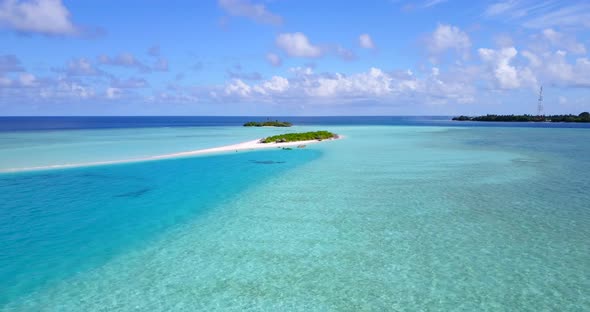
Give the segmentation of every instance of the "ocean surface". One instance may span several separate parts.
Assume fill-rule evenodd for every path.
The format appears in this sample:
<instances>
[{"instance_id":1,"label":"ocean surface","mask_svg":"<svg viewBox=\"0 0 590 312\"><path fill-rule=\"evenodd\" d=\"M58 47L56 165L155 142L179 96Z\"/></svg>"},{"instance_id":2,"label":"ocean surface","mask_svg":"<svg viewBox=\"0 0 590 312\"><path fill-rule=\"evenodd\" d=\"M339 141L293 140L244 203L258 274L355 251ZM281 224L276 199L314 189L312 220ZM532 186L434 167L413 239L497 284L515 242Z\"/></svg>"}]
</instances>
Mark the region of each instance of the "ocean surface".
<instances>
[{"instance_id":1,"label":"ocean surface","mask_svg":"<svg viewBox=\"0 0 590 312\"><path fill-rule=\"evenodd\" d=\"M244 128L239 125L255 117L0 117L0 226L0 311L524 311L590 311L590 124L452 122L446 117L271 117L296 123L294 128ZM85 167L92 162L125 160L233 144L279 133L323 129L343 135L343 139L290 150L273 149ZM34 167L47 167L65 164L80 165L74 168L22 171Z\"/></svg>"}]
</instances>

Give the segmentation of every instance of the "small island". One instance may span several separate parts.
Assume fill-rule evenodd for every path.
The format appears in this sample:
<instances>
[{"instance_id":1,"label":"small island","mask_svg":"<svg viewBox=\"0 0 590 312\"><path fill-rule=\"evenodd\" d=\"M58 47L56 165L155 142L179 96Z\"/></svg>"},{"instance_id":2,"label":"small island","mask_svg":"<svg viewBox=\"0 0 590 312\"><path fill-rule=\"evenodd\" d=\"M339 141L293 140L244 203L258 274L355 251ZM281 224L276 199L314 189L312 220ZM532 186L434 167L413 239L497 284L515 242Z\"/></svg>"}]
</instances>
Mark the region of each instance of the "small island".
<instances>
[{"instance_id":1,"label":"small island","mask_svg":"<svg viewBox=\"0 0 590 312\"><path fill-rule=\"evenodd\" d=\"M253 121L247 122L242 126L247 127L291 127L292 125L293 124L285 121L280 121L276 120L274 121L257 122Z\"/></svg>"},{"instance_id":2,"label":"small island","mask_svg":"<svg viewBox=\"0 0 590 312\"><path fill-rule=\"evenodd\" d=\"M264 138L259 141L262 143L284 143L288 142L309 141L315 141L313 140L320 141L330 139L337 139L338 135L335 134L328 131L317 131L313 132L295 133L290 133L272 136Z\"/></svg>"},{"instance_id":3,"label":"small island","mask_svg":"<svg viewBox=\"0 0 590 312\"><path fill-rule=\"evenodd\" d=\"M452 120L457 121L473 121L496 122L590 122L590 113L584 112L577 115L552 115L546 116L522 115L493 115L489 114L484 116L475 116L477 117L463 116L453 117Z\"/></svg>"}]
</instances>

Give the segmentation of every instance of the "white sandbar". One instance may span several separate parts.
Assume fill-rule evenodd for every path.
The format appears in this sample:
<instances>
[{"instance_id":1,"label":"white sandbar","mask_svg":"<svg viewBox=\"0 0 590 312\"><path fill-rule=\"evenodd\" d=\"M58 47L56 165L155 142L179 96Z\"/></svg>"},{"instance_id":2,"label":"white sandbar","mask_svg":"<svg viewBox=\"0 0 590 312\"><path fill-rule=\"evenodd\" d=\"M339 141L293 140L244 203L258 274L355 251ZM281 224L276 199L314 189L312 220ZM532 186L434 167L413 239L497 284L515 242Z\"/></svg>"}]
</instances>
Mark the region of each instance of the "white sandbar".
<instances>
[{"instance_id":1,"label":"white sandbar","mask_svg":"<svg viewBox=\"0 0 590 312\"><path fill-rule=\"evenodd\" d=\"M90 162L86 163L66 164L62 164L42 166L18 168L2 169L1 168L0 173L15 172L41 170L59 169L92 166L106 165L148 161L177 158L188 157L206 154L222 153L242 151L248 151L260 149L277 148L305 145L334 140L342 137L336 137L336 138L324 140L314 140L290 142L278 143L261 143L259 139L236 144L204 149L183 152L168 154L119 160Z\"/></svg>"}]
</instances>

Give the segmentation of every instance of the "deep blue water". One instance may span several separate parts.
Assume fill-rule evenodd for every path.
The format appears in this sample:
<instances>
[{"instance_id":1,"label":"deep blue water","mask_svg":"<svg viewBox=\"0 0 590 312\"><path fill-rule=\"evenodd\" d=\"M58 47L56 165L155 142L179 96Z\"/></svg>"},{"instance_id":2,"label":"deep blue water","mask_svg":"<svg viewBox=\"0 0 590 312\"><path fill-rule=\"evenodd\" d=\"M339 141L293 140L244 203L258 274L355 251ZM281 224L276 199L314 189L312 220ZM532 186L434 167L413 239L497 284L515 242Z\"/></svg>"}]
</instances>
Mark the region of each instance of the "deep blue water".
<instances>
[{"instance_id":1,"label":"deep blue water","mask_svg":"<svg viewBox=\"0 0 590 312\"><path fill-rule=\"evenodd\" d=\"M240 126L247 121L282 120L291 122L297 125L412 125L435 126L480 127L508 127L571 128L590 128L590 124L574 123L533 123L511 122L462 122L452 121L450 116L321 116L296 117L274 116L267 117L253 116L121 116L119 117L0 117L0 132L5 131L65 130L70 129L101 129L124 128L170 127L221 126Z\"/></svg>"}]
</instances>

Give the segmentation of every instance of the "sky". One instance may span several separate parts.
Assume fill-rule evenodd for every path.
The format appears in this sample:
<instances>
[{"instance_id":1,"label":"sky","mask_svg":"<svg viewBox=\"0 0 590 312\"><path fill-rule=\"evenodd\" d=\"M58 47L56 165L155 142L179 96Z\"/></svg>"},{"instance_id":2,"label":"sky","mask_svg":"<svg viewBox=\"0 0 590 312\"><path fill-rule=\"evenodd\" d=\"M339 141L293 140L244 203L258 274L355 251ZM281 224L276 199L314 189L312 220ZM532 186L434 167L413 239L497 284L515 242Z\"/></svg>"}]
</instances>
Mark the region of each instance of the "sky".
<instances>
[{"instance_id":1,"label":"sky","mask_svg":"<svg viewBox=\"0 0 590 312\"><path fill-rule=\"evenodd\" d=\"M503 0L499 1L429 0L367 0L363 1L303 0L128 0L124 1L98 0L71 1L51 0L0 0L0 116L24 115L309 115L419 115L536 114L539 89L543 85L545 114L574 113L590 110L590 2L569 0Z\"/></svg>"}]
</instances>

